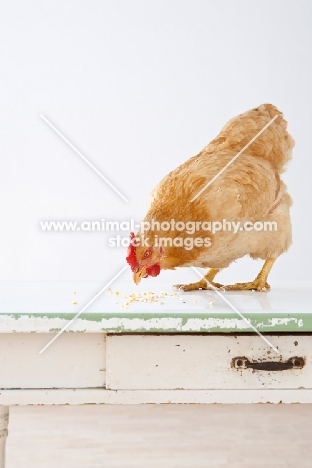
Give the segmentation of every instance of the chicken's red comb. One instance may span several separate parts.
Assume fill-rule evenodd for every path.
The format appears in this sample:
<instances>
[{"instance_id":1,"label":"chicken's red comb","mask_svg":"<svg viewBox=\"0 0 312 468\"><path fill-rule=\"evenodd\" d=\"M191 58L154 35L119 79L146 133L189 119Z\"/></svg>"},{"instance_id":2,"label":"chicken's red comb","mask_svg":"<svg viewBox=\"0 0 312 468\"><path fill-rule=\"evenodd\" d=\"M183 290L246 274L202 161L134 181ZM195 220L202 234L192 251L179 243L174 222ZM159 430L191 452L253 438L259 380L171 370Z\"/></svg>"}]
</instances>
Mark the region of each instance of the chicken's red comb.
<instances>
[{"instance_id":1,"label":"chicken's red comb","mask_svg":"<svg viewBox=\"0 0 312 468\"><path fill-rule=\"evenodd\" d=\"M132 271L134 272L138 266L138 263L136 258L135 251L136 248L134 244L135 236L135 235L132 231L130 234L130 243L128 249L126 260L130 266Z\"/></svg>"}]
</instances>

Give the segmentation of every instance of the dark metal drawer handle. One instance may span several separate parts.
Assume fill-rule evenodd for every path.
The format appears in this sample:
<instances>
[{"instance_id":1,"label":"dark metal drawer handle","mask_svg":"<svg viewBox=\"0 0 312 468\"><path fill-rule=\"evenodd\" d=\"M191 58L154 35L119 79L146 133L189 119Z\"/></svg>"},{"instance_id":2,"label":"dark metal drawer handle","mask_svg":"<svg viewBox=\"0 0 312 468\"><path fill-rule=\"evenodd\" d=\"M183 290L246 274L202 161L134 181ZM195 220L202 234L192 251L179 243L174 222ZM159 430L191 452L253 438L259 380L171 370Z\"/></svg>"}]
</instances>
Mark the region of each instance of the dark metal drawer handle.
<instances>
[{"instance_id":1,"label":"dark metal drawer handle","mask_svg":"<svg viewBox=\"0 0 312 468\"><path fill-rule=\"evenodd\" d=\"M232 367L239 369L245 369L249 368L257 370L270 371L280 371L292 369L302 369L305 364L305 361L303 357L292 357L285 361L284 362L280 361L273 361L251 362L245 357L237 357L232 359Z\"/></svg>"}]
</instances>

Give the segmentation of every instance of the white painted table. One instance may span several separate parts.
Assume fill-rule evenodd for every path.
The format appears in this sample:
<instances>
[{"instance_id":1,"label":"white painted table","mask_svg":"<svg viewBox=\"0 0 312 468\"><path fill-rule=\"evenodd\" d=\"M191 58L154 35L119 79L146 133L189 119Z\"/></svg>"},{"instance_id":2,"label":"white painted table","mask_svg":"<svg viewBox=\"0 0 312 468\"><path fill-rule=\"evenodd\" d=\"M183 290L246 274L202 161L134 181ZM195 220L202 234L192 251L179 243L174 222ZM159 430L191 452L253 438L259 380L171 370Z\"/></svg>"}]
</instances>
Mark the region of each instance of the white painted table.
<instances>
[{"instance_id":1,"label":"white painted table","mask_svg":"<svg viewBox=\"0 0 312 468\"><path fill-rule=\"evenodd\" d=\"M181 296L166 296L153 303L135 302L124 308L124 294L142 291L147 283L138 288L129 283L118 283L114 290L118 289L119 295L105 291L43 354L38 353L101 289L103 285L93 282L36 283L1 283L0 300L0 429L0 468L4 467L4 449L8 423L8 409L9 405L184 403L253 403L264 402L279 403L312 402L312 285L299 288L274 288L270 293L244 292L226 292L226 297L279 351L279 355L255 333L250 333L249 325L212 291L185 293ZM167 285L161 285L156 292L172 292Z\"/></svg>"}]
</instances>

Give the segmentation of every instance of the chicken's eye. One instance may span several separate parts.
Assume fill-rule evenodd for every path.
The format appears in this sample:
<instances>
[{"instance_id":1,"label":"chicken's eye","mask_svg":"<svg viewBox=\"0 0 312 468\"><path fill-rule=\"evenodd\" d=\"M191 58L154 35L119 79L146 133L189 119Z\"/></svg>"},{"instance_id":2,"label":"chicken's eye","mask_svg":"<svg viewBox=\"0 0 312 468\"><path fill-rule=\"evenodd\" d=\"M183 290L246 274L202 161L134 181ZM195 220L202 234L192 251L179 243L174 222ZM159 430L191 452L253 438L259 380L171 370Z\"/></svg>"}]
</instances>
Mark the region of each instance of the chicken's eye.
<instances>
[{"instance_id":1,"label":"chicken's eye","mask_svg":"<svg viewBox=\"0 0 312 468\"><path fill-rule=\"evenodd\" d=\"M150 251L145 251L144 255L145 257L149 257L150 255Z\"/></svg>"}]
</instances>

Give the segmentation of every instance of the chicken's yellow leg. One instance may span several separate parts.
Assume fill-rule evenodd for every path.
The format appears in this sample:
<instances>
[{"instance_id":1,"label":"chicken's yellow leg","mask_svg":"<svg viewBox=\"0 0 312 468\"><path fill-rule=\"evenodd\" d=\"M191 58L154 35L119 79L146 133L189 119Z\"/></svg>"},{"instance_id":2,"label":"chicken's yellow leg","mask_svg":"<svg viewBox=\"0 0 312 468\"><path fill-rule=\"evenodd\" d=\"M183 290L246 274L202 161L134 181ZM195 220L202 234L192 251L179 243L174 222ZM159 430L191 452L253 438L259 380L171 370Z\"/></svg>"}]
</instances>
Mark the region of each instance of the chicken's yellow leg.
<instances>
[{"instance_id":1,"label":"chicken's yellow leg","mask_svg":"<svg viewBox=\"0 0 312 468\"><path fill-rule=\"evenodd\" d=\"M267 282L268 276L273 265L276 259L269 258L265 262L260 272L254 281L245 283L237 283L233 285L225 286L225 290L250 290L265 291L271 288Z\"/></svg>"},{"instance_id":2,"label":"chicken's yellow leg","mask_svg":"<svg viewBox=\"0 0 312 468\"><path fill-rule=\"evenodd\" d=\"M211 268L204 277L207 279L202 279L199 281L195 283L187 284L180 284L174 285L174 289L180 289L184 291L189 291L203 289L207 289L220 288L224 286L220 284L213 282L213 280L216 275L220 270L221 269L217 269ZM209 285L212 284L213 288Z\"/></svg>"}]
</instances>

